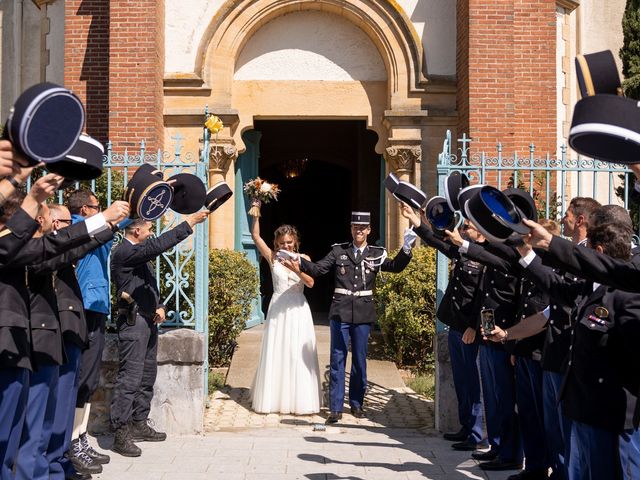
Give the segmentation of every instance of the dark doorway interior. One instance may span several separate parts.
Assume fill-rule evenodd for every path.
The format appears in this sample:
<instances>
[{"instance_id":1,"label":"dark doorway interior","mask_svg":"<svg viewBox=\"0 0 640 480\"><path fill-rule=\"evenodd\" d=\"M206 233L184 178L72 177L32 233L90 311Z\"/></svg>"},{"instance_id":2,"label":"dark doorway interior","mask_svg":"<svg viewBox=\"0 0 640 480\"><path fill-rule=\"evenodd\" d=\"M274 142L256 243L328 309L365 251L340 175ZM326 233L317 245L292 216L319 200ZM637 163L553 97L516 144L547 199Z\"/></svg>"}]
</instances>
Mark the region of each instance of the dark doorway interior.
<instances>
[{"instance_id":1,"label":"dark doorway interior","mask_svg":"<svg viewBox=\"0 0 640 480\"><path fill-rule=\"evenodd\" d=\"M276 183L282 188L278 201L262 208L261 229L264 239L272 246L273 232L279 225L286 223L296 226L301 234L301 251L316 261L328 254L333 243L351 241L349 224L351 210L363 210L372 212L372 233L368 242L375 243L379 237L381 166L380 156L374 150L378 135L368 130L364 121L322 121L256 120L254 126L262 134L260 145L259 176ZM305 290L315 320L326 320L333 291L332 274L317 279L314 288ZM263 307L265 311L271 296L272 288L268 266L261 262L261 287L264 300Z\"/></svg>"}]
</instances>

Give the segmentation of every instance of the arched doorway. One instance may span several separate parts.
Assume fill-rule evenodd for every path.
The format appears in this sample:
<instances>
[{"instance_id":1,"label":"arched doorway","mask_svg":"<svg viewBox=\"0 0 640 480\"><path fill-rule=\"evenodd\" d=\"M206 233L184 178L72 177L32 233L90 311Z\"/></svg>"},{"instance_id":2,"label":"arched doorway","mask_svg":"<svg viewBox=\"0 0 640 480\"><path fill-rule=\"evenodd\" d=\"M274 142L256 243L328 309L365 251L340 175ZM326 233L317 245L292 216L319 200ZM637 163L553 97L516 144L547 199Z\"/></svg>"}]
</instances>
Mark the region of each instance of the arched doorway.
<instances>
[{"instance_id":1,"label":"arched doorway","mask_svg":"<svg viewBox=\"0 0 640 480\"><path fill-rule=\"evenodd\" d=\"M266 241L271 244L274 230L280 225L286 223L296 226L301 234L302 242L301 250L316 261L328 253L333 243L350 241L349 219L351 210L370 210L373 216L371 242L379 241L384 234L379 225L383 224L384 212L380 211L380 187L383 170L380 156L374 151L378 135L366 129L365 121L341 120L326 121L310 120L259 120L254 123L256 130L260 132L260 157L258 163L258 172L260 176L278 184L282 189L278 202L264 207L261 222L261 229ZM333 289L333 279L330 274L317 279L313 289L307 289L306 294L316 321L326 320ZM264 308L270 297L271 285L270 273L265 263L261 262L261 282Z\"/></svg>"}]
</instances>

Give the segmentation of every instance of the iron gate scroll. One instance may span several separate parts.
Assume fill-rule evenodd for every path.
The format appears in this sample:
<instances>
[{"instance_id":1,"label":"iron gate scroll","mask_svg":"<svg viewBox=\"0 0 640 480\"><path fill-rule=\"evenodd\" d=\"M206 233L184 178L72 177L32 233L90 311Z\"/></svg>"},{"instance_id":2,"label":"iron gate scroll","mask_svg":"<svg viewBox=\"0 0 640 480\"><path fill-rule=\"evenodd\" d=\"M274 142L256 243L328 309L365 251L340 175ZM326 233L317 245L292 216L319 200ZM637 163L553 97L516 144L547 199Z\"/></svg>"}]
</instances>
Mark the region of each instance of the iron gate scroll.
<instances>
[{"instance_id":1,"label":"iron gate scroll","mask_svg":"<svg viewBox=\"0 0 640 480\"><path fill-rule=\"evenodd\" d=\"M502 189L515 186L529 191L536 201L540 216L553 219L560 220L571 198L578 196L592 197L604 204L619 204L628 208L629 193L633 186L633 173L626 167L584 157L570 158L566 146L560 146L560 158L554 158L549 154L536 157L536 146L532 143L527 154L520 156L516 153L511 157L503 156L501 143L497 145L495 154L491 155L483 152L470 155L470 144L473 140L464 135L453 145L450 131L447 132L442 151L438 156L437 171L437 189L438 195L444 196L444 180L453 171L464 172L470 179L471 183L486 183ZM436 269L437 305L440 302L448 283L449 262L447 257L438 252ZM438 331L446 328L442 323L438 322Z\"/></svg>"},{"instance_id":2,"label":"iron gate scroll","mask_svg":"<svg viewBox=\"0 0 640 480\"><path fill-rule=\"evenodd\" d=\"M154 260L156 278L162 301L167 307L167 321L163 323L163 327L189 327L208 335L208 220L196 226L194 234L184 241L162 254ZM193 173L207 185L210 138L209 131L204 127L202 151L197 155L190 152L182 154L182 138L179 134L171 139L175 141L173 152L159 150L151 153L146 151L145 142L141 140L138 153L129 153L128 148L122 153L114 153L111 142L107 143L103 166L103 174L97 179L90 182L76 182L75 187L86 186L96 193L103 207L121 198L128 182L138 167L145 163L151 164L157 169L163 171L165 179L179 173ZM173 228L184 220L184 216L169 209L166 214L155 221L155 234L158 235ZM59 191L58 202L63 203L63 192ZM115 242L122 241L122 231L116 237ZM112 298L114 293L112 285Z\"/></svg>"}]
</instances>

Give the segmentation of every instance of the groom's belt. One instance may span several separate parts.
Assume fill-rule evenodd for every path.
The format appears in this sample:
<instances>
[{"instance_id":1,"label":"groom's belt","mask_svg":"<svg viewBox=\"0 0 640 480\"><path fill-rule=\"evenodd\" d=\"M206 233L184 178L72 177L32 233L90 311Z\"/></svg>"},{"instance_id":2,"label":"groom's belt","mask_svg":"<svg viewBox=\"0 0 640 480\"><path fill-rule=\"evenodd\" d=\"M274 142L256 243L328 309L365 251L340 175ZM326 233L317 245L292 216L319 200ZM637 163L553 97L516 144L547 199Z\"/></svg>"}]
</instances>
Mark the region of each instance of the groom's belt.
<instances>
[{"instance_id":1,"label":"groom's belt","mask_svg":"<svg viewBox=\"0 0 640 480\"><path fill-rule=\"evenodd\" d=\"M341 288L335 288L334 293L338 294L342 294L344 295L360 297L363 296L370 296L374 295L372 290L354 291L356 292Z\"/></svg>"}]
</instances>

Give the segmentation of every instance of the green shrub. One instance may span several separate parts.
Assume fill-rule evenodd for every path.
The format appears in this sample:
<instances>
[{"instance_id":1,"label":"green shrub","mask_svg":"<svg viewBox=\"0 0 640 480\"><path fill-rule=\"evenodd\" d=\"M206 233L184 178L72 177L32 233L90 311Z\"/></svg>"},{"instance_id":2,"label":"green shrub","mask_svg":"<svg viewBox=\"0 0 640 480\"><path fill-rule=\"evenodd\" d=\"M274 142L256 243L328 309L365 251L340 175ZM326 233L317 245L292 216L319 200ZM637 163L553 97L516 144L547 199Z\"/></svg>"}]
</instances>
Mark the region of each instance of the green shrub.
<instances>
[{"instance_id":1,"label":"green shrub","mask_svg":"<svg viewBox=\"0 0 640 480\"><path fill-rule=\"evenodd\" d=\"M435 377L434 373L428 373L417 375L408 381L408 387L417 393L431 399L435 399Z\"/></svg>"},{"instance_id":2,"label":"green shrub","mask_svg":"<svg viewBox=\"0 0 640 480\"><path fill-rule=\"evenodd\" d=\"M410 366L420 370L427 370L432 360L432 347L435 330L435 298L436 294L435 273L435 252L432 248L418 247L413 249L413 258L402 273L384 273L378 276L375 293L378 321L384 341L383 352L399 366Z\"/></svg>"},{"instance_id":3,"label":"green shrub","mask_svg":"<svg viewBox=\"0 0 640 480\"><path fill-rule=\"evenodd\" d=\"M211 250L209 257L209 316L208 320L209 330L209 364L213 367L227 366L230 362L236 343L237 338L244 328L251 312L252 302L258 294L259 281L256 269L246 258L246 254L230 250Z\"/></svg>"}]
</instances>

